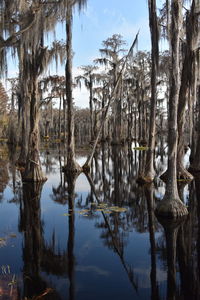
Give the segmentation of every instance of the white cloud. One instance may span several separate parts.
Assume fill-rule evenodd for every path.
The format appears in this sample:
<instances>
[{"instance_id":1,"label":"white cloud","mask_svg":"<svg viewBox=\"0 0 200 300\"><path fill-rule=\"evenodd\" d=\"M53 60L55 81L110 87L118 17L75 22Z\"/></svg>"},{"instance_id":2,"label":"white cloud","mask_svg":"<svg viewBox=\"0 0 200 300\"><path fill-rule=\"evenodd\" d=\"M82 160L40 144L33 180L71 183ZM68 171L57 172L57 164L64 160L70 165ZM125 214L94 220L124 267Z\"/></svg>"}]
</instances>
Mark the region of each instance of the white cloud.
<instances>
[{"instance_id":1,"label":"white cloud","mask_svg":"<svg viewBox=\"0 0 200 300\"><path fill-rule=\"evenodd\" d=\"M90 106L88 105L89 99L89 93L83 83L81 86L81 88L77 87L73 89L73 95L75 106L77 106L81 108L84 108ZM82 74L82 72L80 68L74 67L73 70L73 78L75 78L77 76Z\"/></svg>"},{"instance_id":2,"label":"white cloud","mask_svg":"<svg viewBox=\"0 0 200 300\"><path fill-rule=\"evenodd\" d=\"M81 88L81 89L78 87L73 90L73 96L75 104L75 106L77 106L83 108L90 106L88 105L89 99L89 95L88 91L84 86L84 84Z\"/></svg>"}]
</instances>

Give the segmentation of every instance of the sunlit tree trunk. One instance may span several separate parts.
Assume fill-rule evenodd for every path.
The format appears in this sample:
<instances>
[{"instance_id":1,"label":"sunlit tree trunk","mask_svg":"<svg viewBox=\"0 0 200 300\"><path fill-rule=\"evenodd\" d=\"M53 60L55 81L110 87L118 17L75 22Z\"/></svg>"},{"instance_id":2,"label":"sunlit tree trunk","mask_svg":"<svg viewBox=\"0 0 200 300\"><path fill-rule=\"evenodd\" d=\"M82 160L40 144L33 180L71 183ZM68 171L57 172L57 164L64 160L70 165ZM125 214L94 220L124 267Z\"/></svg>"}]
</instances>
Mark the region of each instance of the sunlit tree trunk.
<instances>
[{"instance_id":1,"label":"sunlit tree trunk","mask_svg":"<svg viewBox=\"0 0 200 300\"><path fill-rule=\"evenodd\" d=\"M171 75L169 103L168 136L168 170L166 188L165 194L163 199L158 205L156 209L156 213L167 217L176 218L187 214L188 212L186 207L180 199L178 194L177 183L177 143L178 139L177 124L177 117L178 101L180 86L180 71L179 67L180 43L180 33L182 26L182 17L181 13L182 9L182 1L176 0L171 0L171 34L170 38L171 54Z\"/></svg>"},{"instance_id":2,"label":"sunlit tree trunk","mask_svg":"<svg viewBox=\"0 0 200 300\"><path fill-rule=\"evenodd\" d=\"M30 109L30 129L29 140L28 153L26 162L25 171L23 175L23 181L45 181L46 179L47 178L43 175L39 154L39 113L38 92L38 82L37 78L38 77L33 74L32 73L31 82L31 88Z\"/></svg>"},{"instance_id":3,"label":"sunlit tree trunk","mask_svg":"<svg viewBox=\"0 0 200 300\"><path fill-rule=\"evenodd\" d=\"M89 92L90 94L89 99L90 115L90 133L91 141L93 141L94 137L94 118L93 113L94 115L93 108L93 83L92 74L90 74L89 79Z\"/></svg>"},{"instance_id":4,"label":"sunlit tree trunk","mask_svg":"<svg viewBox=\"0 0 200 300\"><path fill-rule=\"evenodd\" d=\"M74 128L74 111L72 95L72 4L73 4L71 0L69 0L68 2L67 0L66 22L66 52L67 58L65 70L66 78L66 89L67 111L67 127L68 131L67 142L67 163L65 167L64 168L65 172L79 172L81 169L75 159L75 149Z\"/></svg>"},{"instance_id":5,"label":"sunlit tree trunk","mask_svg":"<svg viewBox=\"0 0 200 300\"><path fill-rule=\"evenodd\" d=\"M193 160L192 164L190 166L189 171L193 173L194 175L199 177L200 171L200 86L199 84L197 97L198 99L198 106L197 104L198 110L198 121L196 126L197 128L197 142L196 149Z\"/></svg>"},{"instance_id":6,"label":"sunlit tree trunk","mask_svg":"<svg viewBox=\"0 0 200 300\"><path fill-rule=\"evenodd\" d=\"M152 48L151 53L151 106L150 113L149 132L148 149L145 170L144 174L141 176L145 183L146 182L152 182L155 176L154 163L155 138L156 124L156 103L157 98L156 89L157 91L156 84L157 80L158 62L159 56L158 41L159 39L158 26L156 10L156 0L150 0L148 1L149 11L149 22L151 34L151 44Z\"/></svg>"},{"instance_id":7,"label":"sunlit tree trunk","mask_svg":"<svg viewBox=\"0 0 200 300\"><path fill-rule=\"evenodd\" d=\"M198 42L198 18L196 10L197 6L197 1L193 0L190 11L186 18L186 40L184 61L182 70L181 79L181 83L179 95L178 114L178 142L177 165L177 177L190 180L194 177L185 169L183 165L184 151L185 141L184 137L185 115L186 104L188 103L192 108L195 97L196 93L196 84L194 84L195 88L193 99L189 96L189 91L191 90L191 86L196 80L197 75L196 68L196 62L195 49L193 49Z\"/></svg>"}]
</instances>

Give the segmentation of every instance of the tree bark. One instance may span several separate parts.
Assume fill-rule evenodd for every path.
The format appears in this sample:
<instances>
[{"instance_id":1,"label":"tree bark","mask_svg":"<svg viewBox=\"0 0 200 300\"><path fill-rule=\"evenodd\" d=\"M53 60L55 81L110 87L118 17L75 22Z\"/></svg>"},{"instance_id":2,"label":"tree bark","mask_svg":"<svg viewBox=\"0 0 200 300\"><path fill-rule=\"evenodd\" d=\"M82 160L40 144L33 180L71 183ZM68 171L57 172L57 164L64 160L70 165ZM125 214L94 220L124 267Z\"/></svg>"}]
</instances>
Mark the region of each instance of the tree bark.
<instances>
[{"instance_id":1,"label":"tree bark","mask_svg":"<svg viewBox=\"0 0 200 300\"><path fill-rule=\"evenodd\" d=\"M191 98L189 100L189 90L191 90L190 86L192 82L196 82L196 69L195 65L196 65L194 49L193 49L197 42L196 25L197 21L196 6L197 4L195 0L193 0L191 7L190 13L186 16L186 37L185 54L181 78L181 83L179 95L178 114L178 142L177 165L177 178L192 180L193 176L184 168L183 163L185 141L184 136L185 114L186 105L188 99L188 104L193 107L192 103ZM194 88L196 89L196 84ZM196 90L195 92L196 95ZM195 95L194 96L195 99Z\"/></svg>"},{"instance_id":2,"label":"tree bark","mask_svg":"<svg viewBox=\"0 0 200 300\"><path fill-rule=\"evenodd\" d=\"M74 111L72 95L72 6L73 4L71 0L67 1L66 23L66 52L67 58L65 70L66 80L66 89L67 111L67 127L68 131L67 142L67 163L64 167L64 171L66 172L73 173L80 172L81 168L78 164L75 159L75 150L74 129Z\"/></svg>"},{"instance_id":3,"label":"tree bark","mask_svg":"<svg viewBox=\"0 0 200 300\"><path fill-rule=\"evenodd\" d=\"M90 94L89 99L90 115L90 136L92 142L94 138L94 123L93 108L93 83L92 74L90 74L89 83L89 88Z\"/></svg>"},{"instance_id":4,"label":"tree bark","mask_svg":"<svg viewBox=\"0 0 200 300\"><path fill-rule=\"evenodd\" d=\"M168 173L166 185L166 189L164 197L162 201L161 200L156 209L156 214L172 218L177 218L187 214L188 212L186 207L180 199L179 196L177 186L177 142L178 138L177 127L177 115L178 101L180 86L180 72L179 65L180 45L179 47L180 39L180 32L182 25L182 18L181 14L182 6L182 1L176 0L172 0L171 5L171 34L170 38L171 54L171 81L170 85L169 108L168 137Z\"/></svg>"},{"instance_id":5,"label":"tree bark","mask_svg":"<svg viewBox=\"0 0 200 300\"><path fill-rule=\"evenodd\" d=\"M196 177L200 175L200 86L199 84L198 91L198 110L199 108L198 115L197 133L197 144L195 153L193 161L191 165L190 166L189 171Z\"/></svg>"},{"instance_id":6,"label":"tree bark","mask_svg":"<svg viewBox=\"0 0 200 300\"><path fill-rule=\"evenodd\" d=\"M26 163L26 159L28 151L28 130L29 126L28 121L28 115L27 117L28 111L28 100L27 98L22 100L23 102L21 117L21 148L19 157L17 163L19 166L23 166L24 167ZM22 96L25 97L25 95Z\"/></svg>"},{"instance_id":7,"label":"tree bark","mask_svg":"<svg viewBox=\"0 0 200 300\"><path fill-rule=\"evenodd\" d=\"M149 129L148 148L147 157L146 161L145 172L139 176L144 182L151 182L153 181L155 176L154 163L155 138L156 126L156 109L157 97L156 93L157 87L156 89L157 83L157 74L159 54L158 42L159 38L157 18L156 9L156 0L150 0L148 1L149 11L149 23L151 34L151 44L152 48L151 53L151 101L150 118Z\"/></svg>"},{"instance_id":8,"label":"tree bark","mask_svg":"<svg viewBox=\"0 0 200 300\"><path fill-rule=\"evenodd\" d=\"M29 140L28 153L26 162L25 171L22 177L23 182L24 181L45 181L46 179L47 178L43 175L39 154L39 114L38 93L38 82L34 75L33 77L32 75L32 89L30 103L30 129Z\"/></svg>"}]
</instances>

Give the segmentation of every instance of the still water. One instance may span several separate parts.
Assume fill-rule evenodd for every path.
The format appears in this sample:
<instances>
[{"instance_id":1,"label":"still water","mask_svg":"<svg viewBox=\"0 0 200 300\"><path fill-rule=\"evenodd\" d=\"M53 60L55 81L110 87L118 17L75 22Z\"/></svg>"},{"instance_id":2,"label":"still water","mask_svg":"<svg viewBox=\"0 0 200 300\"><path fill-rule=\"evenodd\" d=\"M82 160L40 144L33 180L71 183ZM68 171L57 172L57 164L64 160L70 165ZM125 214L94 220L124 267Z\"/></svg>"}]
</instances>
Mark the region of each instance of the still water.
<instances>
[{"instance_id":1,"label":"still water","mask_svg":"<svg viewBox=\"0 0 200 300\"><path fill-rule=\"evenodd\" d=\"M188 218L178 223L173 221L161 225L153 213L156 202L161 200L164 193L164 183L157 178L154 185L140 187L136 181L137 175L141 168L144 151L126 147L122 148L105 146L100 148L93 161L91 173L87 178L83 173L73 182L67 182L61 170L64 160L63 153L54 148L41 149L41 159L44 172L49 179L43 184L22 184L19 171L14 165L15 158L7 153L5 149L1 149L0 183L0 299L52 299L83 300L162 299L200 299L200 234L199 230L200 220L200 207L197 201L200 197L200 184L196 181L187 186L182 181L179 185L179 191L182 199L188 206L190 213ZM156 162L157 173L162 172L163 166L167 163L165 157L160 155L158 150ZM82 151L77 154L77 159L81 165L85 160L85 153Z\"/></svg>"}]
</instances>

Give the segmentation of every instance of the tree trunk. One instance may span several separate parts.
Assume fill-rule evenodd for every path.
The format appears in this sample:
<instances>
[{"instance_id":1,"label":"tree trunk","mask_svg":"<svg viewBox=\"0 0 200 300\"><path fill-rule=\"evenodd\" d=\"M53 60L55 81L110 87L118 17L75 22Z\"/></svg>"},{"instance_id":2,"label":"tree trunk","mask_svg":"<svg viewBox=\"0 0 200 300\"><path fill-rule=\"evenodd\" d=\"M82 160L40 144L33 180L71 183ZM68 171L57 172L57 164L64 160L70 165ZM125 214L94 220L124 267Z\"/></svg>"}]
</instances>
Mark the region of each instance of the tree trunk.
<instances>
[{"instance_id":1,"label":"tree trunk","mask_svg":"<svg viewBox=\"0 0 200 300\"><path fill-rule=\"evenodd\" d=\"M90 78L89 82L90 92L89 102L90 112L90 136L92 142L94 138L94 122L93 118L94 120L93 113L93 83L92 76L90 73Z\"/></svg>"},{"instance_id":2,"label":"tree trunk","mask_svg":"<svg viewBox=\"0 0 200 300\"><path fill-rule=\"evenodd\" d=\"M177 127L177 115L178 101L180 86L180 76L179 61L180 49L179 45L180 39L180 31L182 27L182 18L181 14L182 8L182 1L176 0L172 0L171 5L171 12L172 16L171 27L171 35L170 39L171 47L171 81L170 85L169 108L168 137L168 173L166 185L166 189L164 197L162 201L161 200L156 209L156 214L164 216L174 218L176 218L187 214L188 212L186 207L180 199L178 194L177 183L177 142L178 138Z\"/></svg>"},{"instance_id":3,"label":"tree trunk","mask_svg":"<svg viewBox=\"0 0 200 300\"><path fill-rule=\"evenodd\" d=\"M101 119L103 123L104 114L105 102L106 95L105 94L105 85L103 88L102 106L102 112ZM104 143L105 139L105 124L103 124L102 129L102 140Z\"/></svg>"},{"instance_id":4,"label":"tree trunk","mask_svg":"<svg viewBox=\"0 0 200 300\"><path fill-rule=\"evenodd\" d=\"M70 1L67 1L66 24L66 52L67 58L65 70L66 80L66 88L67 110L67 127L68 131L67 142L67 163L64 167L64 171L66 172L73 173L80 172L81 170L80 166L78 164L75 160L75 150L74 129L74 111L72 95L72 40L72 1L68 0Z\"/></svg>"},{"instance_id":5,"label":"tree trunk","mask_svg":"<svg viewBox=\"0 0 200 300\"><path fill-rule=\"evenodd\" d=\"M159 54L158 43L159 37L157 20L156 9L156 0L150 0L148 1L149 9L149 22L151 34L151 44L152 48L151 53L151 103L150 116L149 131L148 148L146 164L145 169L145 173L141 175L141 179L145 182L151 182L153 181L155 176L154 163L155 138L156 124L156 105L157 101L156 100L157 96L156 94L157 78L157 74Z\"/></svg>"},{"instance_id":6,"label":"tree trunk","mask_svg":"<svg viewBox=\"0 0 200 300\"><path fill-rule=\"evenodd\" d=\"M43 175L39 154L39 114L38 93L38 84L37 80L33 75L32 80L32 90L30 106L30 129L29 140L28 153L26 162L25 171L22 177L23 181L45 181L46 179L47 178Z\"/></svg>"},{"instance_id":7,"label":"tree trunk","mask_svg":"<svg viewBox=\"0 0 200 300\"><path fill-rule=\"evenodd\" d=\"M28 111L28 99L26 98L27 99L23 99L21 118L22 125L21 126L21 148L19 157L17 163L19 166L23 166L24 167L26 163L26 159L28 151L28 130L29 126L28 121L28 115L27 117ZM25 95L22 96L25 97Z\"/></svg>"},{"instance_id":8,"label":"tree trunk","mask_svg":"<svg viewBox=\"0 0 200 300\"><path fill-rule=\"evenodd\" d=\"M200 86L199 84L198 91L198 116L197 133L197 144L195 153L193 161L189 169L190 172L195 175L195 177L200 175Z\"/></svg>"},{"instance_id":9,"label":"tree trunk","mask_svg":"<svg viewBox=\"0 0 200 300\"><path fill-rule=\"evenodd\" d=\"M66 141L66 122L67 124L66 119L66 100L63 94L63 141L65 145Z\"/></svg>"},{"instance_id":10,"label":"tree trunk","mask_svg":"<svg viewBox=\"0 0 200 300\"><path fill-rule=\"evenodd\" d=\"M192 180L193 176L185 169L183 165L184 149L185 144L184 137L185 113L186 106L188 98L189 107L193 107L193 101L191 98L189 99L189 92L191 83L195 86L195 89L193 97L194 99L196 94L196 84L194 84L196 81L196 77L197 77L195 56L193 47L197 43L196 24L198 22L196 14L196 5L197 5L195 0L193 0L190 12L187 16L186 21L186 37L185 54L183 66L182 71L180 91L179 95L178 118L178 133L179 137L178 142L177 167L177 178ZM190 133L190 138L192 135ZM191 125L190 128L191 131Z\"/></svg>"},{"instance_id":11,"label":"tree trunk","mask_svg":"<svg viewBox=\"0 0 200 300\"><path fill-rule=\"evenodd\" d=\"M61 127L62 129L61 124L61 108L62 98L60 94L59 108L59 128L58 137L61 141Z\"/></svg>"},{"instance_id":12,"label":"tree trunk","mask_svg":"<svg viewBox=\"0 0 200 300\"><path fill-rule=\"evenodd\" d=\"M28 120L29 99L29 98L27 94L27 79L24 71L25 58L24 56L27 50L27 49L20 44L18 49L19 63L19 82L18 101L19 117L21 117L21 148L19 157L17 163L20 167L21 166L25 167L28 150L29 127Z\"/></svg>"}]
</instances>

